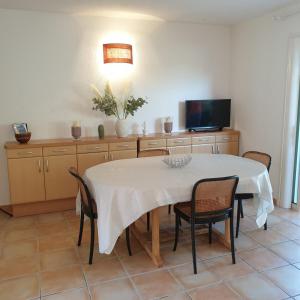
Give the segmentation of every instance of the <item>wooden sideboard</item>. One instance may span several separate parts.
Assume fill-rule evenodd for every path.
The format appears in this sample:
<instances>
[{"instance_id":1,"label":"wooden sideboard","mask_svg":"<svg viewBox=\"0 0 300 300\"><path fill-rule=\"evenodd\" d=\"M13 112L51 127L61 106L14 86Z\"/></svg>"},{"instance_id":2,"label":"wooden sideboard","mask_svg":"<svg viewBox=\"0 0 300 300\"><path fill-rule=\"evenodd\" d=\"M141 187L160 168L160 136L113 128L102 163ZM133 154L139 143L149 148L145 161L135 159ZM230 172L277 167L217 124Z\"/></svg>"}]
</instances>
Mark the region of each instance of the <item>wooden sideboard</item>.
<instances>
[{"instance_id":1,"label":"wooden sideboard","mask_svg":"<svg viewBox=\"0 0 300 300\"><path fill-rule=\"evenodd\" d=\"M141 137L138 139L139 145L139 151L150 149L164 148L169 150L171 154L196 153L228 154L237 155L239 154L239 132L234 130L224 130L219 132L203 133L187 133L163 134L155 134Z\"/></svg>"},{"instance_id":2,"label":"wooden sideboard","mask_svg":"<svg viewBox=\"0 0 300 300\"><path fill-rule=\"evenodd\" d=\"M107 137L103 139L93 138L83 138L79 140L65 139L39 140L31 141L27 144L20 144L16 142L7 142L5 146L7 154L11 209L13 216L19 216L70 209L75 207L75 198L78 191L78 187L75 181L68 173L68 167L75 167L81 175L90 167L107 161L137 157L137 152L146 149L165 148L169 149L171 154L188 153L222 153L238 155L239 149L239 131L225 130L220 132L206 133L190 133L156 134L144 136L132 136L125 138Z\"/></svg>"},{"instance_id":3,"label":"wooden sideboard","mask_svg":"<svg viewBox=\"0 0 300 300\"><path fill-rule=\"evenodd\" d=\"M68 170L71 166L77 168L81 175L86 169L94 165L112 160L137 157L137 141L138 137L121 138L113 137L108 137L104 139L92 138L86 138L76 141L69 139L40 140L32 141L27 144L19 144L15 142L7 142L5 145L8 162L8 172L10 193L11 211L14 216L18 216L71 209L75 207L75 198L78 191L78 187L75 180L69 175Z\"/></svg>"}]
</instances>

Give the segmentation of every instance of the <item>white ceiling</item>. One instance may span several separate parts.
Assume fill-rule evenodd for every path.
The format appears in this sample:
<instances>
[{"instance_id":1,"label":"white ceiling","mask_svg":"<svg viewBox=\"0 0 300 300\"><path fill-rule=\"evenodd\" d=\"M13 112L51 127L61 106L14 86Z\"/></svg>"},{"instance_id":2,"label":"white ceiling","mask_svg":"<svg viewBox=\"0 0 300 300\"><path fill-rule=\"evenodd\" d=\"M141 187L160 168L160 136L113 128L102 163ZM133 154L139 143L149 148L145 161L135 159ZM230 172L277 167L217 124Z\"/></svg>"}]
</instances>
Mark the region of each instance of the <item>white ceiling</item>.
<instances>
[{"instance_id":1,"label":"white ceiling","mask_svg":"<svg viewBox=\"0 0 300 300\"><path fill-rule=\"evenodd\" d=\"M267 12L299 2L298 0L0 0L0 8L29 10L85 15L90 15L111 16L148 19L158 19L170 21L192 22L199 23L232 24L261 15Z\"/></svg>"}]
</instances>

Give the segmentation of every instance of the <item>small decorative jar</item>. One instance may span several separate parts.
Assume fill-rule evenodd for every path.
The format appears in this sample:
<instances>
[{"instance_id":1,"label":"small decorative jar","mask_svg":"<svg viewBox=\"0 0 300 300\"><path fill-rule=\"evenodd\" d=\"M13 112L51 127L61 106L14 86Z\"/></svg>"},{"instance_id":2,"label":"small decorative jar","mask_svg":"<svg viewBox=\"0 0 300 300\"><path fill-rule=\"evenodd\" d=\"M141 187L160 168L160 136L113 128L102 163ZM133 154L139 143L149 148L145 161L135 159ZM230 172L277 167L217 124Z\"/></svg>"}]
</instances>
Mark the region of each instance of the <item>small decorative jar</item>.
<instances>
[{"instance_id":1,"label":"small decorative jar","mask_svg":"<svg viewBox=\"0 0 300 300\"><path fill-rule=\"evenodd\" d=\"M15 136L16 139L19 143L24 144L28 143L31 137L31 132L27 132L25 133L16 133Z\"/></svg>"},{"instance_id":2,"label":"small decorative jar","mask_svg":"<svg viewBox=\"0 0 300 300\"><path fill-rule=\"evenodd\" d=\"M165 133L166 133L170 134L172 131L173 127L173 123L171 117L168 117L164 123L164 129Z\"/></svg>"},{"instance_id":3,"label":"small decorative jar","mask_svg":"<svg viewBox=\"0 0 300 300\"><path fill-rule=\"evenodd\" d=\"M104 127L101 123L98 127L98 133L99 139L103 139L104 137Z\"/></svg>"},{"instance_id":4,"label":"small decorative jar","mask_svg":"<svg viewBox=\"0 0 300 300\"><path fill-rule=\"evenodd\" d=\"M71 129L71 133L73 137L75 140L80 139L81 135L81 126L79 121L75 121L72 126Z\"/></svg>"}]
</instances>

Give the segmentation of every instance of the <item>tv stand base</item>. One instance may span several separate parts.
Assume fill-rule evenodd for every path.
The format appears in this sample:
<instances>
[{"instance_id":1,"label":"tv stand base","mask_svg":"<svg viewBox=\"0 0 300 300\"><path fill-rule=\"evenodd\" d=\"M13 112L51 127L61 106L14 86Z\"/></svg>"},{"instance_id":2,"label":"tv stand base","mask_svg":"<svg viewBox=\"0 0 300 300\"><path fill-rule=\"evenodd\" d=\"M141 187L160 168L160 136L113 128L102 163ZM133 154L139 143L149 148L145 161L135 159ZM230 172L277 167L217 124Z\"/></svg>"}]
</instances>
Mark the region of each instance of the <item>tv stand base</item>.
<instances>
[{"instance_id":1,"label":"tv stand base","mask_svg":"<svg viewBox=\"0 0 300 300\"><path fill-rule=\"evenodd\" d=\"M209 132L222 131L223 128L216 127L212 127L206 128L202 127L204 128L191 128L187 131L192 132Z\"/></svg>"}]
</instances>

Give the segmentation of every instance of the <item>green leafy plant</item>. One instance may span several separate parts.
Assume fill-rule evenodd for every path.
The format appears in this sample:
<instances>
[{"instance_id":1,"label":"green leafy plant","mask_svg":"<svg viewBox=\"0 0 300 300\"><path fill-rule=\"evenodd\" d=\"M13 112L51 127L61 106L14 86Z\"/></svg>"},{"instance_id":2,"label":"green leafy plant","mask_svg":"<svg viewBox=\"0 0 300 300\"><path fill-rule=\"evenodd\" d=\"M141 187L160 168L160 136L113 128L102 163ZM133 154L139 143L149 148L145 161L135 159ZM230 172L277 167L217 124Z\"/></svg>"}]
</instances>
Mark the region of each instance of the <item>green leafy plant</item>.
<instances>
[{"instance_id":1,"label":"green leafy plant","mask_svg":"<svg viewBox=\"0 0 300 300\"><path fill-rule=\"evenodd\" d=\"M105 115L110 116L114 116L118 119L126 119L129 115L134 116L134 113L145 104L148 103L146 100L140 97L136 98L132 96L127 97L125 100L119 100L114 96L108 83L106 83L103 96L95 86L92 86L97 96L93 98L92 101L94 105L92 109L94 110L98 110L105 113Z\"/></svg>"}]
</instances>

